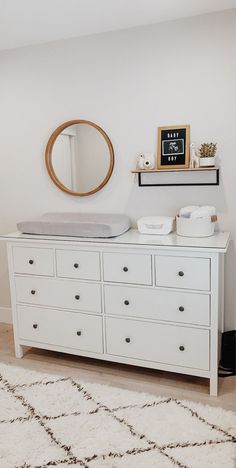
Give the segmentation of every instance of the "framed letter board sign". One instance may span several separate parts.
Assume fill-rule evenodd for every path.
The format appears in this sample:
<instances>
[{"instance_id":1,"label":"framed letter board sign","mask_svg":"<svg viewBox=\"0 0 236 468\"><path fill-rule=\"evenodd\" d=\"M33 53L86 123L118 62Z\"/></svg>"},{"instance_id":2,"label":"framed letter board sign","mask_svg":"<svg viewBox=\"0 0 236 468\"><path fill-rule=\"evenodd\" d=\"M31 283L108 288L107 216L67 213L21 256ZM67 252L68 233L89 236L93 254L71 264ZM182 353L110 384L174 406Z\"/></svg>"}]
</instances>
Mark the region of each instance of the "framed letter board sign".
<instances>
[{"instance_id":1,"label":"framed letter board sign","mask_svg":"<svg viewBox=\"0 0 236 468\"><path fill-rule=\"evenodd\" d=\"M189 168L189 158L190 136L190 125L181 126L177 126L161 127L158 128L158 141L157 164L157 169L168 169Z\"/></svg>"}]
</instances>

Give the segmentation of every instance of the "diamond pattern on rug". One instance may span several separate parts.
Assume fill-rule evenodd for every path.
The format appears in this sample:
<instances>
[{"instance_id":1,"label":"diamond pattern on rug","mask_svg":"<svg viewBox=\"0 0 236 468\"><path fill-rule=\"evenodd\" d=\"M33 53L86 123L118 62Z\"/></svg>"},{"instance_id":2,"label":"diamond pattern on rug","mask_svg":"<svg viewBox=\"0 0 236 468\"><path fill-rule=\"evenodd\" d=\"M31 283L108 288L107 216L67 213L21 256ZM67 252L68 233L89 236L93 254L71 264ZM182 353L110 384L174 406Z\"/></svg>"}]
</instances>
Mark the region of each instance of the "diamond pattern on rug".
<instances>
[{"instance_id":1,"label":"diamond pattern on rug","mask_svg":"<svg viewBox=\"0 0 236 468\"><path fill-rule=\"evenodd\" d=\"M204 406L196 402L191 402L190 406L188 401L186 406L191 408L190 411L195 412L199 418L207 419L214 426L216 426L222 430L220 431L226 431L227 434L231 434L232 436L236 436L236 411L234 414L230 411L225 411L221 408L217 407ZM204 410L204 415L202 415L202 407Z\"/></svg>"},{"instance_id":2,"label":"diamond pattern on rug","mask_svg":"<svg viewBox=\"0 0 236 468\"><path fill-rule=\"evenodd\" d=\"M19 418L26 418L28 417L28 413L27 411L22 405L19 401L13 399L12 396L5 391L4 387L0 387L0 423L6 422L10 422L12 420Z\"/></svg>"},{"instance_id":3,"label":"diamond pattern on rug","mask_svg":"<svg viewBox=\"0 0 236 468\"><path fill-rule=\"evenodd\" d=\"M100 458L90 462L89 467L92 468L173 468L174 464L170 459L164 456L156 451L151 450L143 453L131 454L126 454L120 458L117 457L112 460L111 458L106 458L103 460Z\"/></svg>"},{"instance_id":4,"label":"diamond pattern on rug","mask_svg":"<svg viewBox=\"0 0 236 468\"><path fill-rule=\"evenodd\" d=\"M13 423L4 424L4 428L0 432L0 464L1 468L12 468L26 463L26 465L34 466L35 462L39 465L45 464L54 459L60 459L64 457L64 450L55 444L49 443L49 438L44 429L40 426L36 420L32 420L21 423L23 422L16 421Z\"/></svg>"},{"instance_id":5,"label":"diamond pattern on rug","mask_svg":"<svg viewBox=\"0 0 236 468\"><path fill-rule=\"evenodd\" d=\"M79 430L78 432L70 431L74 421L71 416L55 420L50 422L50 425L56 437L64 441L65 445L72 445L74 455L79 458L89 458L95 454L99 456L105 454L112 452L117 452L121 453L136 448L147 448L148 444L137 437L131 434L129 430L125 425L121 424L110 415L100 411L99 413L90 415L91 416L83 415L77 416L76 420Z\"/></svg>"},{"instance_id":6,"label":"diamond pattern on rug","mask_svg":"<svg viewBox=\"0 0 236 468\"><path fill-rule=\"evenodd\" d=\"M37 411L42 415L49 417L57 417L66 414L72 414L76 409L76 413L88 413L96 410L97 406L91 399L86 399L82 393L75 387L71 385L71 383L66 380L47 384L44 383L40 385L40 392L39 389L39 385L35 385L28 387L16 389L16 394L20 393L33 407L37 407ZM55 398L55 394L60 394L60 399Z\"/></svg>"},{"instance_id":7,"label":"diamond pattern on rug","mask_svg":"<svg viewBox=\"0 0 236 468\"><path fill-rule=\"evenodd\" d=\"M17 385L27 385L38 382L39 381L45 381L45 382L49 380L49 376L45 373L30 371L21 367L16 367L12 365L4 365L4 377L9 383L9 384L14 386ZM51 380L55 380L58 378L54 376L53 376Z\"/></svg>"},{"instance_id":8,"label":"diamond pattern on rug","mask_svg":"<svg viewBox=\"0 0 236 468\"><path fill-rule=\"evenodd\" d=\"M128 423L132 425L135 431L139 432L143 431L150 441L151 440L159 444L164 445L171 443L177 443L180 439L181 434L181 442L203 442L207 440L225 440L226 436L215 429L212 428L204 423L196 417L191 417L188 412L180 406L177 405L175 401L171 401L168 403L158 404L158 406L146 408L135 408L117 411L116 415L125 419ZM191 418L191 426L189 423Z\"/></svg>"},{"instance_id":9,"label":"diamond pattern on rug","mask_svg":"<svg viewBox=\"0 0 236 468\"><path fill-rule=\"evenodd\" d=\"M204 468L206 459L209 467L220 468L224 466L234 468L234 449L236 444L235 431L235 414L218 408L213 408L190 402L186 402L170 398L152 396L105 386L80 382L69 377L61 378L56 376L41 374L0 364L0 404L1 414L4 418L0 417L0 468L51 468L56 466L60 468L70 467L97 468L169 468L173 466L181 468Z\"/></svg>"},{"instance_id":10,"label":"diamond pattern on rug","mask_svg":"<svg viewBox=\"0 0 236 468\"><path fill-rule=\"evenodd\" d=\"M113 391L112 387L91 383L86 383L86 390L93 395L96 401L102 401L104 405L105 405L111 409L135 405L149 404L153 403L153 401L157 402L163 400L163 397L153 397L152 395L148 395L144 393L139 393L131 391L127 392L122 389L117 388Z\"/></svg>"},{"instance_id":11,"label":"diamond pattern on rug","mask_svg":"<svg viewBox=\"0 0 236 468\"><path fill-rule=\"evenodd\" d=\"M182 448L178 448L167 451L167 453L171 454L174 458L178 459L181 463L191 467L192 468L206 467L209 468L235 468L236 464L236 459L235 444L231 443L218 444L214 444L192 447Z\"/></svg>"}]
</instances>

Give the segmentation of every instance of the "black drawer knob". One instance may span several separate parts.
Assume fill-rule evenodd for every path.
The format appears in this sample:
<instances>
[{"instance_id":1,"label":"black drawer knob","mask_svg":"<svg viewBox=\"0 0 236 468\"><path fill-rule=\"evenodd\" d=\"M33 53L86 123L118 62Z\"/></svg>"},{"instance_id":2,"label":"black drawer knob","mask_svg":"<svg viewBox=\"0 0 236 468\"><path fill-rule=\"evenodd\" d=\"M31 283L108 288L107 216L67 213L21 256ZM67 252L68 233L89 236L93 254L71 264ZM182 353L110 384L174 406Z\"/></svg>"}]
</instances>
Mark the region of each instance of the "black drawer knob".
<instances>
[{"instance_id":1,"label":"black drawer knob","mask_svg":"<svg viewBox=\"0 0 236 468\"><path fill-rule=\"evenodd\" d=\"M185 348L182 344L180 347L179 345L179 350L182 351L186 350L185 349Z\"/></svg>"},{"instance_id":2,"label":"black drawer knob","mask_svg":"<svg viewBox=\"0 0 236 468\"><path fill-rule=\"evenodd\" d=\"M131 339L128 337L125 338L126 343L130 343Z\"/></svg>"},{"instance_id":3,"label":"black drawer knob","mask_svg":"<svg viewBox=\"0 0 236 468\"><path fill-rule=\"evenodd\" d=\"M30 259L29 262L30 265L34 264L34 260Z\"/></svg>"},{"instance_id":4,"label":"black drawer knob","mask_svg":"<svg viewBox=\"0 0 236 468\"><path fill-rule=\"evenodd\" d=\"M74 263L74 267L76 270L79 266L79 264L78 263Z\"/></svg>"},{"instance_id":5,"label":"black drawer knob","mask_svg":"<svg viewBox=\"0 0 236 468\"><path fill-rule=\"evenodd\" d=\"M182 277L184 276L184 272L183 271L179 271L178 274L181 278Z\"/></svg>"},{"instance_id":6,"label":"black drawer knob","mask_svg":"<svg viewBox=\"0 0 236 468\"><path fill-rule=\"evenodd\" d=\"M124 303L127 307L129 305L129 301L127 300L125 300Z\"/></svg>"},{"instance_id":7,"label":"black drawer knob","mask_svg":"<svg viewBox=\"0 0 236 468\"><path fill-rule=\"evenodd\" d=\"M81 336L82 334L82 332L81 331L77 331L77 336Z\"/></svg>"},{"instance_id":8,"label":"black drawer knob","mask_svg":"<svg viewBox=\"0 0 236 468\"><path fill-rule=\"evenodd\" d=\"M33 328L36 329L38 328L38 324L33 324Z\"/></svg>"},{"instance_id":9,"label":"black drawer knob","mask_svg":"<svg viewBox=\"0 0 236 468\"><path fill-rule=\"evenodd\" d=\"M80 295L75 295L75 299L78 300L80 299Z\"/></svg>"},{"instance_id":10,"label":"black drawer knob","mask_svg":"<svg viewBox=\"0 0 236 468\"><path fill-rule=\"evenodd\" d=\"M35 295L36 291L35 290L31 290L31 294L34 295Z\"/></svg>"},{"instance_id":11,"label":"black drawer knob","mask_svg":"<svg viewBox=\"0 0 236 468\"><path fill-rule=\"evenodd\" d=\"M185 310L183 306L180 306L179 309L180 312L183 312Z\"/></svg>"},{"instance_id":12,"label":"black drawer knob","mask_svg":"<svg viewBox=\"0 0 236 468\"><path fill-rule=\"evenodd\" d=\"M123 271L126 272L128 272L128 267L124 266L126 267L123 267Z\"/></svg>"}]
</instances>

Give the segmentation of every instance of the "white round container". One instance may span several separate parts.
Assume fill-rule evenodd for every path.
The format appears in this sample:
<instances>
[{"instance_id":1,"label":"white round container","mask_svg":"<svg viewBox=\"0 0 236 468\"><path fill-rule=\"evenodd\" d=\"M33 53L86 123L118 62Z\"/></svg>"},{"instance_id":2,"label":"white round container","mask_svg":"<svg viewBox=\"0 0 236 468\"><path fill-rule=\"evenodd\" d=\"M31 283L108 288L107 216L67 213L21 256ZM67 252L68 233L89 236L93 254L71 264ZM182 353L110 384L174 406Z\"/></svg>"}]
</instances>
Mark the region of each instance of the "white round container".
<instances>
[{"instance_id":1,"label":"white round container","mask_svg":"<svg viewBox=\"0 0 236 468\"><path fill-rule=\"evenodd\" d=\"M216 223L211 221L211 217L207 218L197 218L195 219L187 218L176 216L176 229L177 235L187 237L208 237L214 235L215 224Z\"/></svg>"},{"instance_id":2,"label":"white round container","mask_svg":"<svg viewBox=\"0 0 236 468\"><path fill-rule=\"evenodd\" d=\"M200 163L200 167L214 167L215 165L215 159L217 158L213 157L200 157L199 159Z\"/></svg>"}]
</instances>

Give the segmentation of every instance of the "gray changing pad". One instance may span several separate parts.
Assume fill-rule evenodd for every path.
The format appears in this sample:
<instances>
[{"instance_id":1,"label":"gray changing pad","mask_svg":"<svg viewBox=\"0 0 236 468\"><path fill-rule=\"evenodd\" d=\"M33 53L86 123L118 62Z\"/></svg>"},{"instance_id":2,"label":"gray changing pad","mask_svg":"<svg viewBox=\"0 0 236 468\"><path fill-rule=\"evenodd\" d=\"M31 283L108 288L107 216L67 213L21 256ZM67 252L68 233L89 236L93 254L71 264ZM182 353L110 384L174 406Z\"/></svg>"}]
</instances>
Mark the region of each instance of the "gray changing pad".
<instances>
[{"instance_id":1,"label":"gray changing pad","mask_svg":"<svg viewBox=\"0 0 236 468\"><path fill-rule=\"evenodd\" d=\"M23 233L29 234L67 236L105 238L118 236L127 231L131 226L130 218L126 215L121 214L75 213L47 213L39 218L27 221L17 223L17 228Z\"/></svg>"}]
</instances>

